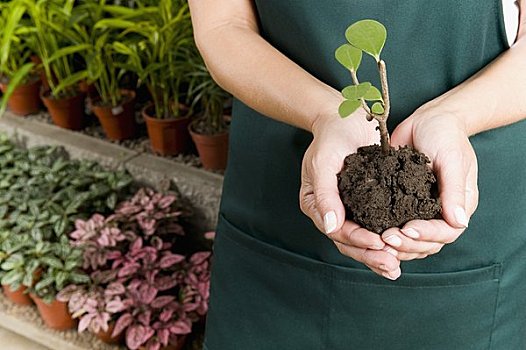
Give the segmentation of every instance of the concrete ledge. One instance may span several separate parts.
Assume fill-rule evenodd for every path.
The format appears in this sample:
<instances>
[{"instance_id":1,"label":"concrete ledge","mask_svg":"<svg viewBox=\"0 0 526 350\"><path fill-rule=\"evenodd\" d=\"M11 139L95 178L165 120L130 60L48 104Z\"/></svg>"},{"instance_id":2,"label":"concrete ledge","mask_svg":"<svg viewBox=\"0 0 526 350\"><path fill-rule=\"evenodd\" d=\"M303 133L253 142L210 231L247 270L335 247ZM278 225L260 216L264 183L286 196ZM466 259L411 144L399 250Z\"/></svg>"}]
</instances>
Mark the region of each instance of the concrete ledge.
<instances>
[{"instance_id":1,"label":"concrete ledge","mask_svg":"<svg viewBox=\"0 0 526 350\"><path fill-rule=\"evenodd\" d=\"M84 159L97 161L104 166L111 169L126 168L138 182L159 189L165 189L170 182L175 186L193 214L191 222L195 229L200 231L213 230L216 225L223 179L221 175L216 174L181 164L159 157L130 150L121 146L99 139L44 123L15 116L8 112L0 120L0 132L4 132L18 144L25 147L30 147L44 145L62 145L74 159Z\"/></svg>"}]
</instances>

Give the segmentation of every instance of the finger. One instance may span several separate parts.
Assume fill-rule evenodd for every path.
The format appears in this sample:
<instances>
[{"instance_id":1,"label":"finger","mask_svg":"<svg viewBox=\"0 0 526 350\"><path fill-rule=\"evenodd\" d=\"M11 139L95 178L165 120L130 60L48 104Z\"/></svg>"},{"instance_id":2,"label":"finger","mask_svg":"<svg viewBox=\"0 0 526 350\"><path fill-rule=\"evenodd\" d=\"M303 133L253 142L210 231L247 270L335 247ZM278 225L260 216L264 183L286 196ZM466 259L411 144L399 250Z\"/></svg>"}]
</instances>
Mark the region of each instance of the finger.
<instances>
[{"instance_id":1,"label":"finger","mask_svg":"<svg viewBox=\"0 0 526 350\"><path fill-rule=\"evenodd\" d=\"M325 232L324 224L323 219L316 208L316 204L312 187L309 183L302 183L299 194L299 198L300 206L301 211L311 219L319 231Z\"/></svg>"},{"instance_id":2,"label":"finger","mask_svg":"<svg viewBox=\"0 0 526 350\"><path fill-rule=\"evenodd\" d=\"M455 149L449 151L440 153L433 161L434 168L438 179L439 195L442 202L442 215L447 223L451 226L457 228L467 228L469 220L466 210L466 182L469 166L462 150Z\"/></svg>"},{"instance_id":3,"label":"finger","mask_svg":"<svg viewBox=\"0 0 526 350\"><path fill-rule=\"evenodd\" d=\"M427 241L422 239L416 240L409 237L405 234L403 234L401 230L397 228L390 228L382 233L382 239L385 243L389 245L399 252L422 254L434 254L441 249L441 244L433 241Z\"/></svg>"},{"instance_id":4,"label":"finger","mask_svg":"<svg viewBox=\"0 0 526 350\"><path fill-rule=\"evenodd\" d=\"M366 248L374 250L380 250L384 248L385 244L379 235L365 229L354 222L350 221L345 221L341 229L332 233L328 235L332 240L340 243L345 245L352 246L360 248Z\"/></svg>"},{"instance_id":5,"label":"finger","mask_svg":"<svg viewBox=\"0 0 526 350\"><path fill-rule=\"evenodd\" d=\"M398 256L399 260L402 261L408 261L420 259L423 259L429 256L429 254L413 253L399 253Z\"/></svg>"},{"instance_id":6,"label":"finger","mask_svg":"<svg viewBox=\"0 0 526 350\"><path fill-rule=\"evenodd\" d=\"M341 165L335 157L305 157L304 161L308 164L304 164L302 182L303 194L313 197L314 203L306 203L311 210L313 205L319 215L309 215L312 219L317 220L322 219L323 223L316 223L326 234L331 233L341 228L345 220L345 210L340 198L337 183L337 174Z\"/></svg>"},{"instance_id":7,"label":"finger","mask_svg":"<svg viewBox=\"0 0 526 350\"><path fill-rule=\"evenodd\" d=\"M411 119L407 119L398 125L393 132L391 136L391 146L395 148L408 145L413 147L412 140L413 139L412 134L412 124Z\"/></svg>"},{"instance_id":8,"label":"finger","mask_svg":"<svg viewBox=\"0 0 526 350\"><path fill-rule=\"evenodd\" d=\"M405 224L401 231L406 235L413 235L418 234L418 241L441 243L439 244L449 244L453 242L464 232L464 228L460 229L449 225L446 221L438 219L431 220L413 220Z\"/></svg>"},{"instance_id":9,"label":"finger","mask_svg":"<svg viewBox=\"0 0 526 350\"><path fill-rule=\"evenodd\" d=\"M468 173L466 184L466 208L468 216L471 217L476 210L478 205L479 198L478 183L477 185L478 175L478 169L477 162L473 162L470 166Z\"/></svg>"},{"instance_id":10,"label":"finger","mask_svg":"<svg viewBox=\"0 0 526 350\"><path fill-rule=\"evenodd\" d=\"M400 265L400 261L390 253L383 251L373 250L354 247L345 245L338 242L334 242L339 251L344 255L353 258L353 259L366 265L371 268L374 268L386 272L390 272L395 271Z\"/></svg>"}]
</instances>

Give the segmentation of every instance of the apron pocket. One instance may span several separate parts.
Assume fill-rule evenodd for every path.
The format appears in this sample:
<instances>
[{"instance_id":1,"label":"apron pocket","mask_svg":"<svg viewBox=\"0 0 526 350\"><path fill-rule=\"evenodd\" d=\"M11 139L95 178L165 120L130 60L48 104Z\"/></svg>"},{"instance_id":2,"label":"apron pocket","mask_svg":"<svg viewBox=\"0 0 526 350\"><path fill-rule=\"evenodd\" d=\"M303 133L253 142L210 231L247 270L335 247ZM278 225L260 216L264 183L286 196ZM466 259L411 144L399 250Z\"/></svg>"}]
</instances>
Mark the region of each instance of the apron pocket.
<instances>
[{"instance_id":1,"label":"apron pocket","mask_svg":"<svg viewBox=\"0 0 526 350\"><path fill-rule=\"evenodd\" d=\"M336 267L331 269L331 301L327 340L325 349L374 350L398 350L417 349L421 350L470 349L477 350L490 349L491 337L496 309L501 269L500 264L466 271L446 273L403 273L399 281L387 281L369 271Z\"/></svg>"},{"instance_id":2,"label":"apron pocket","mask_svg":"<svg viewBox=\"0 0 526 350\"><path fill-rule=\"evenodd\" d=\"M253 238L238 229L221 217L218 226L216 239L214 243L214 258L212 267L210 308L207 318L205 341L208 350L238 350L243 349L258 350L285 349L289 350L322 349L323 329L327 323L330 295L326 286L330 281L323 276L323 271L316 264L304 263L301 258Z\"/></svg>"}]
</instances>

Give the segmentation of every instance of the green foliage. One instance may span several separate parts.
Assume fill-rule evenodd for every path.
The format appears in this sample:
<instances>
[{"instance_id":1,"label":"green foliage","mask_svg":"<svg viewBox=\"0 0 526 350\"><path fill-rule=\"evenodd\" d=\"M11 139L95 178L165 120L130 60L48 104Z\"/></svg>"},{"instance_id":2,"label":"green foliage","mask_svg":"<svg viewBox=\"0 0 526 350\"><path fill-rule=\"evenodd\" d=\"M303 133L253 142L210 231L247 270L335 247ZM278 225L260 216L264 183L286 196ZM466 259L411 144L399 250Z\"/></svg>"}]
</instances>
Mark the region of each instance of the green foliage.
<instances>
[{"instance_id":1,"label":"green foliage","mask_svg":"<svg viewBox=\"0 0 526 350\"><path fill-rule=\"evenodd\" d=\"M131 177L123 171L108 171L93 162L69 160L62 149L53 147L39 147L26 150L18 149L5 138L0 137L0 276L3 284L8 284L16 290L20 285L32 287L35 270L43 273L40 281L33 289L40 297L51 298L66 284L86 281L78 267L82 264L82 252L71 247L66 234L73 229L75 220L89 218L94 212L107 213L115 209L115 203L129 193Z\"/></svg>"},{"instance_id":2,"label":"green foliage","mask_svg":"<svg viewBox=\"0 0 526 350\"><path fill-rule=\"evenodd\" d=\"M374 57L378 63L380 59L380 55L386 41L387 35L386 28L379 22L372 20L362 20L351 25L346 31L346 37L350 44L356 48Z\"/></svg>"},{"instance_id":3,"label":"green foliage","mask_svg":"<svg viewBox=\"0 0 526 350\"><path fill-rule=\"evenodd\" d=\"M338 48L335 53L335 57L343 66L349 70L353 71L357 71L360 65L362 58L362 51L353 46L349 44L344 44Z\"/></svg>"},{"instance_id":4,"label":"green foliage","mask_svg":"<svg viewBox=\"0 0 526 350\"><path fill-rule=\"evenodd\" d=\"M385 43L387 35L385 27L379 22L372 20L361 20L351 25L346 31L346 36L348 43L341 45L335 52L335 59L350 72L355 85L346 87L342 90L342 94L345 99L339 107L339 113L342 118L347 117L356 111L360 106L364 106L366 110L372 117L382 115L385 110L384 106L387 101L384 101L380 90L368 82L358 82L357 71L360 66L362 59L362 51L373 57L380 66L380 55ZM376 102L371 106L367 105L367 101Z\"/></svg>"}]
</instances>

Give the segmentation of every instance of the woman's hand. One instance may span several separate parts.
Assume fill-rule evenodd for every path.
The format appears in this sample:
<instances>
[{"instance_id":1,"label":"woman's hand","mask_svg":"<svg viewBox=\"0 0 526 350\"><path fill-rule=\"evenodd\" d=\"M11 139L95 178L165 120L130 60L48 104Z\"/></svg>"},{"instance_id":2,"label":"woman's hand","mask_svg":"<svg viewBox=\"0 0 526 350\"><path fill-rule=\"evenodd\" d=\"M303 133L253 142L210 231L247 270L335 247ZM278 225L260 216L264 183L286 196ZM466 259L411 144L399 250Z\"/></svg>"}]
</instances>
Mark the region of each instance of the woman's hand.
<instances>
[{"instance_id":1,"label":"woman's hand","mask_svg":"<svg viewBox=\"0 0 526 350\"><path fill-rule=\"evenodd\" d=\"M423 258L440 251L444 245L455 241L464 231L468 225L469 219L476 209L478 202L477 171L477 161L475 153L469 141L465 123L455 115L441 110L438 103L431 103L422 107L398 126L392 134L391 143L394 147L410 145L427 155L431 161L431 166L438 179L439 196L441 200L443 220L413 220L404 225L403 229L392 228L385 231L382 235L382 240L398 252L398 259L403 260L409 260Z\"/></svg>"},{"instance_id":2,"label":"woman's hand","mask_svg":"<svg viewBox=\"0 0 526 350\"><path fill-rule=\"evenodd\" d=\"M363 113L358 112L345 119L341 118L332 111L317 118L312 127L314 138L304 156L302 168L302 183L300 193L300 205L303 212L313 220L314 224L332 240L341 253L363 263L376 273L390 279L397 279L400 275L400 261L395 257L396 251L386 245L378 234L369 231L350 221L345 221L345 210L340 198L337 183L337 175L340 171L344 160L347 155L356 152L357 148L379 142L379 134L376 129L376 122L368 122Z\"/></svg>"}]
</instances>

